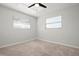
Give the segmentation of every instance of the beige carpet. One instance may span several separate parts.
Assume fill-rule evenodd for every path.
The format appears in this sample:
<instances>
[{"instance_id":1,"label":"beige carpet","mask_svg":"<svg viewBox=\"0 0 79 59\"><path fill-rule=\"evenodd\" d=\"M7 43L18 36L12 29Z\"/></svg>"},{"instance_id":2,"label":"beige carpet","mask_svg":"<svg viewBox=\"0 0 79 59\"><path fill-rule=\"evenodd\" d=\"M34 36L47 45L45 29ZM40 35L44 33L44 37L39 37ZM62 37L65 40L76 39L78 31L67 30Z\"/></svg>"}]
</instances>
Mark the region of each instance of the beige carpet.
<instances>
[{"instance_id":1,"label":"beige carpet","mask_svg":"<svg viewBox=\"0 0 79 59\"><path fill-rule=\"evenodd\" d=\"M32 40L34 41L30 41L25 43L19 44L12 46L4 48L1 48L0 51L0 55L3 56L79 56L79 49L66 47L66 46L55 44L51 43L44 41L46 42L39 40Z\"/></svg>"}]
</instances>

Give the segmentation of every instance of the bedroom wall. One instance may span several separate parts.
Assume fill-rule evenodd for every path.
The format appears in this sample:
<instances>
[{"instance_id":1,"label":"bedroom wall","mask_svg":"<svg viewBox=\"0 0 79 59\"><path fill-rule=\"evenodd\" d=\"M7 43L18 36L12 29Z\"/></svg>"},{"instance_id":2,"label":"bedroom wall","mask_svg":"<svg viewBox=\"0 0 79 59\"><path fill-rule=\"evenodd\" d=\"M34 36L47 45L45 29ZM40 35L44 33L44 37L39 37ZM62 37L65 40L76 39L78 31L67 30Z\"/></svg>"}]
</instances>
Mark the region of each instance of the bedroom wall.
<instances>
[{"instance_id":1,"label":"bedroom wall","mask_svg":"<svg viewBox=\"0 0 79 59\"><path fill-rule=\"evenodd\" d=\"M55 42L69 46L78 47L79 47L79 5L77 5L68 7L58 10L54 11L50 10L50 11L44 14L40 17L39 16L38 23L38 38L42 40L50 41L51 42ZM45 28L45 25L46 19L52 17L56 17L57 16L61 16L62 18L62 28L58 28L58 29L55 28L51 29Z\"/></svg>"},{"instance_id":2,"label":"bedroom wall","mask_svg":"<svg viewBox=\"0 0 79 59\"><path fill-rule=\"evenodd\" d=\"M0 47L3 46L7 45L18 42L20 42L24 41L22 42L27 41L33 39L36 37L36 22L37 22L35 17L30 16L20 12L18 12L14 10L1 6L0 7ZM22 29L14 28L13 25L13 18L12 17L14 16L22 18L25 18L30 20L31 28L32 29Z\"/></svg>"}]
</instances>

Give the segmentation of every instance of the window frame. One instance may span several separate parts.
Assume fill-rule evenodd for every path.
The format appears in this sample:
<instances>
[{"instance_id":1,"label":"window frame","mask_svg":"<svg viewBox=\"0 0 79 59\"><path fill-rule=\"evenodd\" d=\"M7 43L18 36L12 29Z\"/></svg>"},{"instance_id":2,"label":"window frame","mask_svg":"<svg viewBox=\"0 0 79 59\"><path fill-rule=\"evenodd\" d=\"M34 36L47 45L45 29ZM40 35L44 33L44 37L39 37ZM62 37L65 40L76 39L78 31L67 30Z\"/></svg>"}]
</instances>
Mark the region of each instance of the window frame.
<instances>
[{"instance_id":1,"label":"window frame","mask_svg":"<svg viewBox=\"0 0 79 59\"><path fill-rule=\"evenodd\" d=\"M55 17L47 18L45 23L45 28L47 28L47 29L58 29L58 28L62 28L62 17L61 16L55 16ZM51 25L55 25L55 24L57 25L59 22L61 25L56 27L51 27L51 28L48 28L47 25L50 25L51 24ZM59 20L56 20L56 21L51 22L49 21L48 23L47 20L52 20L53 19L54 20L54 18L56 17L56 18L59 18ZM56 23L57 23L57 24Z\"/></svg>"},{"instance_id":2,"label":"window frame","mask_svg":"<svg viewBox=\"0 0 79 59\"><path fill-rule=\"evenodd\" d=\"M31 27L30 20L25 18L13 17L13 21L12 24L14 28L18 29L31 29ZM25 27L28 26L30 27ZM24 26L22 26L23 24ZM26 25L24 25L24 24L25 24ZM21 25L21 26L20 27L20 25ZM23 27L24 27L25 28L23 28Z\"/></svg>"}]
</instances>

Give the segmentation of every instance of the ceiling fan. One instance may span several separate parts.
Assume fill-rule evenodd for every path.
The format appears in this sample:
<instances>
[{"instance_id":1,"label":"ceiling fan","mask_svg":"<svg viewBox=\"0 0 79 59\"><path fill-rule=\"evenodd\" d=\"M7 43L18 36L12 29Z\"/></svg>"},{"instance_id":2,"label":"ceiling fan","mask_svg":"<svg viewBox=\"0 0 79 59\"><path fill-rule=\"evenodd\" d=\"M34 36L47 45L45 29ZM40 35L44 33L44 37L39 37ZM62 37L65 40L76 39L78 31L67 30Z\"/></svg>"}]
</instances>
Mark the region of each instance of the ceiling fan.
<instances>
[{"instance_id":1,"label":"ceiling fan","mask_svg":"<svg viewBox=\"0 0 79 59\"><path fill-rule=\"evenodd\" d=\"M41 3L35 3L27 7L30 8L34 6L39 7L40 6L44 8L46 8L48 7Z\"/></svg>"}]
</instances>

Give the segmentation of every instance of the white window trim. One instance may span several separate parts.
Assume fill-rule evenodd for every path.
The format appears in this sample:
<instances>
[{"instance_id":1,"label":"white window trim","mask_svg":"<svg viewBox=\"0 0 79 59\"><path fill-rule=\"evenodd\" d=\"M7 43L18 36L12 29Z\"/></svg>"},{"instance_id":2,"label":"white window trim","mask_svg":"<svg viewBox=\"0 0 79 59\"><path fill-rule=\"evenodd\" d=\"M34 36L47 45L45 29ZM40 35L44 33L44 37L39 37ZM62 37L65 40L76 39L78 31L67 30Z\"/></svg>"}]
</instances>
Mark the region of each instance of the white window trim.
<instances>
[{"instance_id":1,"label":"white window trim","mask_svg":"<svg viewBox=\"0 0 79 59\"><path fill-rule=\"evenodd\" d=\"M45 24L46 28L62 28L62 20L61 20L61 16L57 16L56 18L58 18L59 17L59 20L58 19L56 21L50 21L55 19L55 17L50 18L46 19L46 24ZM50 20L49 22L48 20ZM50 25L50 26L47 26ZM47 21L48 21L48 22ZM57 23L57 24L56 24ZM58 24L59 24L59 25ZM52 25L52 26L51 26Z\"/></svg>"}]
</instances>

